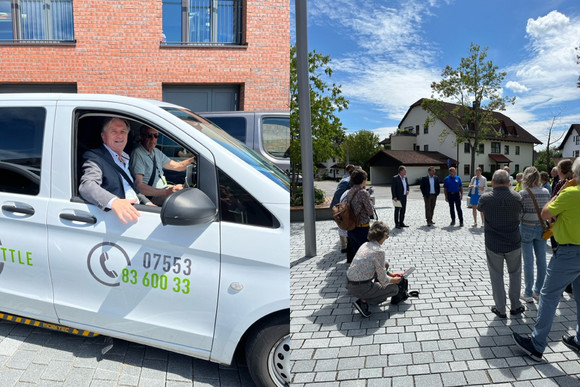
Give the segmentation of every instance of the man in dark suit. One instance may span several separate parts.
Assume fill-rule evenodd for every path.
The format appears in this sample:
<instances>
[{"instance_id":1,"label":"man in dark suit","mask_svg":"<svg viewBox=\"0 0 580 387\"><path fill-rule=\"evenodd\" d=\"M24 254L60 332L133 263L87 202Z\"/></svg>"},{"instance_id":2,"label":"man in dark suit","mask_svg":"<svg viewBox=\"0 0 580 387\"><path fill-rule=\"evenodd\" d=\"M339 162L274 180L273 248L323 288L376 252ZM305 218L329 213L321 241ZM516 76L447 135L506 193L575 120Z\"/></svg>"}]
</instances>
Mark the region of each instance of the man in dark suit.
<instances>
[{"instance_id":1,"label":"man in dark suit","mask_svg":"<svg viewBox=\"0 0 580 387\"><path fill-rule=\"evenodd\" d=\"M391 187L392 198L394 203L400 202L400 206L395 205L394 217L396 229L397 228L409 227L404 224L405 210L406 212L407 195L409 191L409 186L408 181L406 177L406 169L403 165L398 168L398 174L393 177L393 181Z\"/></svg>"},{"instance_id":2,"label":"man in dark suit","mask_svg":"<svg viewBox=\"0 0 580 387\"><path fill-rule=\"evenodd\" d=\"M124 223L137 220L140 215L139 211L133 206L134 203L151 204L149 200L139 191L135 184L128 167L129 157L124 151L128 139L129 127L126 121L120 118L109 118L105 123L101 132L103 144L100 148L89 150L83 154L83 172L79 188L79 192L82 198L106 211L113 210L120 220Z\"/></svg>"},{"instance_id":3,"label":"man in dark suit","mask_svg":"<svg viewBox=\"0 0 580 387\"><path fill-rule=\"evenodd\" d=\"M434 209L437 201L437 197L440 193L440 184L439 179L437 175L435 175L435 168L432 166L428 168L428 175L424 176L421 181L420 188L424 199L425 205L425 213L427 224L428 226L432 226L435 222L433 220Z\"/></svg>"}]
</instances>

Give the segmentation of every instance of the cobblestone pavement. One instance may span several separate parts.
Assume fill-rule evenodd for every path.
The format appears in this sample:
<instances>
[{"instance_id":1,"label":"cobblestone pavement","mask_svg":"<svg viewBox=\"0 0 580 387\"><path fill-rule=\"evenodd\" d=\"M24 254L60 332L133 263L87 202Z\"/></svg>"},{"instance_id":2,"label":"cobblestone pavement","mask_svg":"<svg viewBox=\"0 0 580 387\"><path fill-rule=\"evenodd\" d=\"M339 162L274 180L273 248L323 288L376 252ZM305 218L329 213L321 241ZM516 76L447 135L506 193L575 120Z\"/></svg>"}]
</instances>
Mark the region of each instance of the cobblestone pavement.
<instances>
[{"instance_id":1,"label":"cobblestone pavement","mask_svg":"<svg viewBox=\"0 0 580 387\"><path fill-rule=\"evenodd\" d=\"M363 319L350 304L355 300L344 289L347 268L345 254L340 253L337 230L333 221L316 221L317 243L317 257L304 258L304 232L302 223L293 224L291 234L291 314L293 386L455 386L478 385L533 386L580 386L580 356L565 346L560 340L563 333L574 333L576 322L575 301L565 294L560 302L549 339L550 343L544 354L547 361L538 364L525 355L513 344L512 332L530 334L537 315L537 303L525 304L527 309L520 317L497 318L490 310L493 303L485 256L483 227L471 227L473 220L471 210L462 204L466 227L450 226L449 207L440 194L435 211L435 227L427 227L424 217L424 205L417 187L412 187L405 221L410 227L402 230L394 229L383 246L393 269L399 272L412 265L418 268L409 279L409 290L420 290L420 299L412 298L396 307L388 303L371 307L372 317ZM375 187L376 205L379 218L393 226L393 208L385 187Z\"/></svg>"},{"instance_id":2,"label":"cobblestone pavement","mask_svg":"<svg viewBox=\"0 0 580 387\"><path fill-rule=\"evenodd\" d=\"M242 358L231 366L221 366L213 363L150 347L115 339L113 348L101 358L100 353L104 343L104 337L87 338L0 320L0 387L15 386L142 386L146 387L167 386L233 386L254 387Z\"/></svg>"}]
</instances>

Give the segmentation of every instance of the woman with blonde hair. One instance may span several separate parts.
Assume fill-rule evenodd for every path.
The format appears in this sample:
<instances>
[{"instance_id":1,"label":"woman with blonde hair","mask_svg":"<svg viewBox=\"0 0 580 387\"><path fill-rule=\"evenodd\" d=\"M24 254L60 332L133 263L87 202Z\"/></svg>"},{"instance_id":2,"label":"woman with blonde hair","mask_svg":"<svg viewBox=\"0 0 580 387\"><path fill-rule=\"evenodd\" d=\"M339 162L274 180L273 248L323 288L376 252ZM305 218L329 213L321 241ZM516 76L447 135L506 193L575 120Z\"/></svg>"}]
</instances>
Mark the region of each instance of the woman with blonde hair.
<instances>
[{"instance_id":1,"label":"woman with blonde hair","mask_svg":"<svg viewBox=\"0 0 580 387\"><path fill-rule=\"evenodd\" d=\"M473 222L473 227L477 227L477 205L482 194L484 193L487 186L487 182L486 178L482 174L482 170L479 166L476 170L476 175L472 177L469 187L470 199L470 204L472 207L474 223ZM481 217L481 223L484 227L484 213L480 211Z\"/></svg>"},{"instance_id":2,"label":"woman with blonde hair","mask_svg":"<svg viewBox=\"0 0 580 387\"><path fill-rule=\"evenodd\" d=\"M521 184L522 190L519 192L522 198L522 202L523 208L520 225L521 247L523 259L524 277L524 290L520 297L525 302L533 302L533 298L538 299L540 291L543 285L546 273L546 241L541 237L544 231L543 222L541 219L541 211L544 206L550 199L550 194L548 190L540 186L540 174L535 167L527 167L523 174ZM534 284L534 253L535 255L537 277Z\"/></svg>"}]
</instances>

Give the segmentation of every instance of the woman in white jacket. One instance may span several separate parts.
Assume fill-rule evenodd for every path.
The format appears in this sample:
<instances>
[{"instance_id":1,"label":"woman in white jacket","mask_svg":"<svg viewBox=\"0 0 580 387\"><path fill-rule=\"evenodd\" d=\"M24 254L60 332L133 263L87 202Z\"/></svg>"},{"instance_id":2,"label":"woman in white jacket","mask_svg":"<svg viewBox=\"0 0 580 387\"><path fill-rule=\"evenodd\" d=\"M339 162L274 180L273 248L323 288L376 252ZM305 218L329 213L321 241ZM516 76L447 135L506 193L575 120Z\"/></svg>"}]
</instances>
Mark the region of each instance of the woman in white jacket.
<instances>
[{"instance_id":1,"label":"woman in white jacket","mask_svg":"<svg viewBox=\"0 0 580 387\"><path fill-rule=\"evenodd\" d=\"M476 170L476 176L473 176L470 182L469 188L470 190L470 205L472 206L473 216L474 222L473 227L477 227L477 206L479 199L484 192L487 186L487 182L486 178L482 174L482 170L478 167ZM484 224L484 213L480 211L481 217L481 221L482 227Z\"/></svg>"}]
</instances>

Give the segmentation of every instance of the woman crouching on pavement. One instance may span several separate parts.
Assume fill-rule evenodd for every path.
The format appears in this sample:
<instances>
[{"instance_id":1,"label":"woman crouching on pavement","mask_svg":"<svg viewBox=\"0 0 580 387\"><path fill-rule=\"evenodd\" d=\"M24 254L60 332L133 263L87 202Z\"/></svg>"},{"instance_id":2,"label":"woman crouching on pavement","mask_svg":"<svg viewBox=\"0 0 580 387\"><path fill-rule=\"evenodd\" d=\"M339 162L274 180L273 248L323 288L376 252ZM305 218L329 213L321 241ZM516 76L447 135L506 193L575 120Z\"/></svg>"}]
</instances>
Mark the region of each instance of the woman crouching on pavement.
<instances>
[{"instance_id":1,"label":"woman crouching on pavement","mask_svg":"<svg viewBox=\"0 0 580 387\"><path fill-rule=\"evenodd\" d=\"M389 236L390 231L388 226L383 221L377 221L370 228L368 234L368 242L364 243L358 250L354 258L347 271L347 283L346 288L353 296L359 298L352 304L363 317L369 317L371 313L369 310L369 305L376 305L382 303L389 297L396 296L399 292L399 284L402 279L400 276L388 273L387 268L388 266L385 261L385 251L380 247Z\"/></svg>"}]
</instances>

